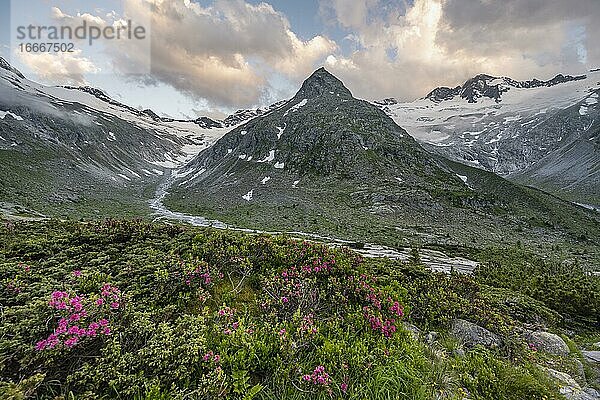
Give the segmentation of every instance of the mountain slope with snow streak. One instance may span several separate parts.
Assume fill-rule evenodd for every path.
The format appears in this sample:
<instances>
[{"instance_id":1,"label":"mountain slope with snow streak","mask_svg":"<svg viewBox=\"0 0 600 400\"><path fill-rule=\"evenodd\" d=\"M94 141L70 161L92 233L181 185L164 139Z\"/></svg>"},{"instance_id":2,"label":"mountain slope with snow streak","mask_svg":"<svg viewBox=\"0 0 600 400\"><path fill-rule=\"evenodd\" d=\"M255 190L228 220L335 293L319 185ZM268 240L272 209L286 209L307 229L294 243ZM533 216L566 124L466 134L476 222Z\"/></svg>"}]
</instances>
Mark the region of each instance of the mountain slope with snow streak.
<instances>
[{"instance_id":1,"label":"mountain slope with snow streak","mask_svg":"<svg viewBox=\"0 0 600 400\"><path fill-rule=\"evenodd\" d=\"M516 176L520 181L535 185L539 174L523 180L529 172L533 173L536 163L552 154L574 158L565 162L576 164L578 158L585 158L588 168L578 168L579 176L571 167L568 182L564 182L561 168L545 168L544 177L539 186L547 189L553 187L553 193L562 194L561 187L568 186L572 189L564 194L571 199L600 197L596 176L589 172L598 168L598 151L594 144L590 128L598 119L600 112L596 101L600 87L600 72L589 72L585 77L560 76L548 81L531 80L510 86L505 82L517 82L506 78L485 77L484 84L473 85L481 89L474 99L460 96L468 85L473 86L472 80L454 89L438 88L422 99L406 103L400 103L388 100L376 103L401 126L428 149L449 158L509 177ZM572 146L578 147L578 152L566 151ZM488 90L490 86L499 88L497 92ZM487 90L491 97L481 95ZM547 185L555 179L555 184Z\"/></svg>"},{"instance_id":2,"label":"mountain slope with snow streak","mask_svg":"<svg viewBox=\"0 0 600 400\"><path fill-rule=\"evenodd\" d=\"M44 213L64 215L109 215L116 210L137 214L146 207L146 201L154 192L152 188L163 179L164 170L181 166L201 150L209 146L226 132L228 128L206 129L191 121L164 121L154 119L152 113L141 112L112 100L99 90L47 86L31 81L4 60L0 60L0 202L25 205Z\"/></svg>"}]
</instances>

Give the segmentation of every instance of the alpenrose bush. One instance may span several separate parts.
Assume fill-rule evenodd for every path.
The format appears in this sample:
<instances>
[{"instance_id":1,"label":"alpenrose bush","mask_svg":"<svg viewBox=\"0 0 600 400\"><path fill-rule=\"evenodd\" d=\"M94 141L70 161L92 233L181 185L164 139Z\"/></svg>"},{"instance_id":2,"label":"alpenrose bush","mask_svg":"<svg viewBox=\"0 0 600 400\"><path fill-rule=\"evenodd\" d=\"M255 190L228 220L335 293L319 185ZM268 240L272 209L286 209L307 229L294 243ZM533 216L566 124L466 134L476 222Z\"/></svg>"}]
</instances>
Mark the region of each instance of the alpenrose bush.
<instances>
[{"instance_id":1,"label":"alpenrose bush","mask_svg":"<svg viewBox=\"0 0 600 400\"><path fill-rule=\"evenodd\" d=\"M258 399L396 398L400 392L405 399L462 398L454 385L439 387L438 356L433 360L424 346L412 340L405 330L397 329L408 304L413 321L417 317L422 326L458 315L474 316L472 299L486 304L477 315L499 314L501 310L472 293L473 278L463 277L466 283L421 271L422 277L402 270L402 265L373 260L366 262L351 251L266 235L246 235L222 231L129 221L114 221L82 223L52 221L37 223L15 223L10 229L0 226L0 302L3 308L0 323L0 398L165 399ZM450 381L469 389L473 398L513 399L550 397L547 384L540 389L530 382L531 374L516 391L513 381L524 373L507 362L491 363L481 380L477 369L444 367ZM495 380L496 373L504 373L505 379ZM490 353L486 357L495 361L498 355Z\"/></svg>"},{"instance_id":2,"label":"alpenrose bush","mask_svg":"<svg viewBox=\"0 0 600 400\"><path fill-rule=\"evenodd\" d=\"M302 316L298 329L301 334L315 334L317 328L314 324L314 320L348 316L352 310L360 309L372 330L382 334L386 337L390 337L396 332L398 323L404 315L404 310L399 301L374 286L375 279L365 274L352 273L343 267L338 267L333 253L324 252L308 259L302 264L284 268L266 280L263 286L264 297L261 306L265 312L273 316L276 322L287 321L295 314ZM323 248L304 241L302 252L308 252L312 247ZM360 263L359 257L353 262Z\"/></svg>"},{"instance_id":3,"label":"alpenrose bush","mask_svg":"<svg viewBox=\"0 0 600 400\"><path fill-rule=\"evenodd\" d=\"M280 356L297 362L303 367L296 371L291 370L289 379L295 380L309 392L323 391L333 395L333 387L337 388L337 394L345 393L352 382L348 382L349 364L355 372L373 363L368 352L378 351L388 356L390 352L379 347L393 346L392 340L404 315L404 309L393 292L378 286L375 278L358 271L363 259L355 254L343 252L343 256L324 247L310 242L303 242L289 247L297 247L294 254L289 254L290 264L272 272L267 272L261 284L260 306L264 319L273 326L272 330L281 340ZM334 355L329 353L332 338L342 334L350 336L345 340L364 340L365 351L359 358L352 358L349 353L336 355L334 364L326 360ZM305 373L307 366L318 360L324 364L311 367L312 373ZM320 349L321 357L315 360L315 348ZM324 372L330 368L332 372Z\"/></svg>"},{"instance_id":4,"label":"alpenrose bush","mask_svg":"<svg viewBox=\"0 0 600 400\"><path fill-rule=\"evenodd\" d=\"M121 291L117 288L107 283L102 286L99 295L91 297L63 291L53 291L48 305L58 312L58 325L50 335L45 339L38 341L34 347L39 351L53 349L58 346L71 348L88 338L94 338L100 335L110 335L111 331L109 319L111 315L121 307ZM78 270L75 276L81 276L81 272Z\"/></svg>"},{"instance_id":5,"label":"alpenrose bush","mask_svg":"<svg viewBox=\"0 0 600 400\"><path fill-rule=\"evenodd\" d=\"M406 342L396 329L405 312L397 291L388 289L362 270L362 258L349 250L334 250L319 244L265 236L249 236L220 232L151 227L135 221L130 223L110 221L105 224L72 224L59 234L21 239L9 245L11 267L0 273L6 284L1 298L8 307L0 324L4 345L0 350L6 362L1 368L4 381L16 382L41 372L45 377L36 392L43 399L73 392L77 398L144 398L147 393L163 393L175 398L240 398L261 385L276 398L283 398L295 391L302 396L338 397L358 393L364 371L389 365L406 353ZM22 290L14 292L9 285L18 276ZM34 260L27 269L16 262Z\"/></svg>"}]
</instances>

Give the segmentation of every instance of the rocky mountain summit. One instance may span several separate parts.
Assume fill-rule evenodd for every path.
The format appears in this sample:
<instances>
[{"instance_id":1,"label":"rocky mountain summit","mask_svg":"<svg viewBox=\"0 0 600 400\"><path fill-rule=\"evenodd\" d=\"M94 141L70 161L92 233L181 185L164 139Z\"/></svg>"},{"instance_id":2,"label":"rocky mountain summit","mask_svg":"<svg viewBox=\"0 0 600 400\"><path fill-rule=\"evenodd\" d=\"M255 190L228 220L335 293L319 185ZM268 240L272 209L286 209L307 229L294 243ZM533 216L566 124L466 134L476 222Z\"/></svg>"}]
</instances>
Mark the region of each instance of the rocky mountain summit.
<instances>
[{"instance_id":1,"label":"rocky mountain summit","mask_svg":"<svg viewBox=\"0 0 600 400\"><path fill-rule=\"evenodd\" d=\"M586 79L586 75L573 76L558 74L553 78L546 81L535 79L524 81L519 81L506 77L496 77L485 74L480 74L468 80L461 86L457 86L453 88L445 87L439 87L433 90L424 97L434 102L448 101L458 97L466 100L470 103L476 103L479 98L490 98L497 102L502 101L502 94L508 91L512 88L526 88L549 87L567 82Z\"/></svg>"},{"instance_id":2,"label":"rocky mountain summit","mask_svg":"<svg viewBox=\"0 0 600 400\"><path fill-rule=\"evenodd\" d=\"M506 230L530 230L528 218L552 219L551 226L562 226L552 234L569 229L553 210L557 207L586 219L577 208L513 184L490 173L453 162L427 151L379 108L365 101L356 99L340 80L321 67L307 79L294 97L279 107L232 130L178 171L164 203L171 209L261 229L300 230L307 232L335 232L347 237L355 230L371 229L376 226L388 235L402 237L407 225L427 226L438 234L488 241L497 234L506 238ZM467 228L457 231L451 227L461 223Z\"/></svg>"},{"instance_id":3,"label":"rocky mountain summit","mask_svg":"<svg viewBox=\"0 0 600 400\"><path fill-rule=\"evenodd\" d=\"M464 184L446 167L424 151L416 141L381 111L367 102L355 99L342 82L322 68L311 75L292 99L263 117L257 118L229 132L212 147L199 155L187 168L185 173L192 171L184 186L191 186L207 182L217 191L223 185L228 186L234 178L238 187L254 185L253 180L264 174L256 183L260 183L268 175L271 186L280 185L292 187L295 181L313 177L376 182L383 181L390 183L401 181L418 186L459 188ZM239 198L248 193L249 187Z\"/></svg>"}]
</instances>

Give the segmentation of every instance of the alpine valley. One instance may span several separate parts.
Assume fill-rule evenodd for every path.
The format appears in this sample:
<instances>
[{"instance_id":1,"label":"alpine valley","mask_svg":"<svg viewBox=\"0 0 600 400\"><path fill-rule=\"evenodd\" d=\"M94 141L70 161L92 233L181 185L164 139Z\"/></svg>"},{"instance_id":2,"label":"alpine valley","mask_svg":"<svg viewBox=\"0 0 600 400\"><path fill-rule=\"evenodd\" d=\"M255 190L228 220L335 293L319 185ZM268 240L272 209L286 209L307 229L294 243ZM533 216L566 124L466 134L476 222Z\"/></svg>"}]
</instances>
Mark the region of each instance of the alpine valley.
<instances>
[{"instance_id":1,"label":"alpine valley","mask_svg":"<svg viewBox=\"0 0 600 400\"><path fill-rule=\"evenodd\" d=\"M390 99L374 102L357 99L341 81L322 67L310 75L292 98L260 109L240 110L221 120L206 117L178 120L126 105L94 87L46 86L30 80L1 58L0 62L0 399L115 399L170 400L238 399L591 400L600 400L600 122L598 73L525 81L479 75L454 88L442 87L409 104Z\"/></svg>"},{"instance_id":2,"label":"alpine valley","mask_svg":"<svg viewBox=\"0 0 600 400\"><path fill-rule=\"evenodd\" d=\"M489 170L475 167L476 163L457 162L468 149L475 148L471 142L461 142L455 146L420 145L415 138L422 126L408 126L413 130L411 135L385 113L395 115L404 109L414 110L414 115L437 115L443 121L461 120L462 108L456 116L445 116L433 94L411 106L387 103L383 111L366 101L355 99L343 83L322 68L307 79L294 97L277 108L230 131L209 148L203 151L178 172L164 204L170 209L220 220L232 225L261 230L312 232L361 242L368 241L399 248L413 245L456 248L524 244L549 250L559 242L579 253L583 247L587 257L597 258L599 213L560 198L504 178L490 171L497 166L488 159ZM587 157L572 160L580 169L581 190L596 188L598 151L587 121L594 112L593 93L584 92L574 109L585 103L588 111L585 115L577 114L571 124L587 124L580 133L573 133L573 143L580 143ZM468 107L489 90L472 90L471 98L445 99ZM514 160L513 164L525 176L538 176L532 172L537 165ZM556 85L581 84L582 78L558 79ZM527 146L523 146L518 160L527 159ZM543 140L533 133L522 132L533 141ZM505 128L501 126L493 135L502 137ZM548 136L547 149L556 141ZM482 149L481 164L486 166L485 154ZM462 132L455 137L470 137L469 133ZM493 98L494 104L501 104L501 98ZM589 171L583 160L593 164ZM480 85L470 81L464 87ZM412 117L417 122L426 118ZM555 84L545 83L552 90ZM554 154L549 151L545 161ZM438 149L451 149L446 153Z\"/></svg>"},{"instance_id":3,"label":"alpine valley","mask_svg":"<svg viewBox=\"0 0 600 400\"><path fill-rule=\"evenodd\" d=\"M422 99L403 104L391 99L372 103L354 98L342 82L321 67L312 74L293 98L262 109L241 110L221 121L203 117L193 120L176 120L125 105L92 87L48 87L30 81L5 61L0 59L0 173L0 198L5 213L23 217L96 217L161 215L172 218L193 217L202 224L263 231L299 232L361 243L372 243L400 249L416 246L443 249L465 255L492 246L526 245L543 253L558 248L581 261L597 263L600 238L598 205L600 126L598 120L598 72L585 76L558 76L547 81L534 80L522 82L480 74L455 88L438 87Z\"/></svg>"}]
</instances>

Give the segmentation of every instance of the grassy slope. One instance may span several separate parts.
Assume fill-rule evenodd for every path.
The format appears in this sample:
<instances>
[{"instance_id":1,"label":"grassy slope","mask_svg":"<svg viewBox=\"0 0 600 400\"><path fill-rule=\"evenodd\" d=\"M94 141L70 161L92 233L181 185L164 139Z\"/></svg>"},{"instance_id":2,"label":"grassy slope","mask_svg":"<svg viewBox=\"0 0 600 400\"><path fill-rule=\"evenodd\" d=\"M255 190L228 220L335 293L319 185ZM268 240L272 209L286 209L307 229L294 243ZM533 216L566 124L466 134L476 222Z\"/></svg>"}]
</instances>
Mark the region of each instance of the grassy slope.
<instances>
[{"instance_id":1,"label":"grassy slope","mask_svg":"<svg viewBox=\"0 0 600 400\"><path fill-rule=\"evenodd\" d=\"M149 213L147 200L153 196L154 184L150 183L135 185L108 183L104 180L98 179L80 169L68 155L61 155L52 150L43 148L29 153L0 150L1 161L0 166L0 201L15 203L43 214L55 217L76 219L81 218L95 218L107 216L124 217L144 216Z\"/></svg>"},{"instance_id":2,"label":"grassy slope","mask_svg":"<svg viewBox=\"0 0 600 400\"><path fill-rule=\"evenodd\" d=\"M0 323L0 351L2 355L0 395L27 393L43 398L72 394L89 398L126 398L163 399L185 395L191 398L221 397L234 398L274 398L408 398L412 399L462 398L466 392L480 399L558 398L554 385L534 365L560 362L569 373L569 360L547 359L528 350L525 342L514 336L515 328L532 320L559 330L562 316L538 301L504 288L493 289L467 277L432 274L418 267L375 260L363 261L351 252L275 237L121 221L80 224L54 222L6 224L0 227L0 265L2 316ZM53 331L62 312L47 306L51 294L57 290L83 295L89 318L108 318L111 334L84 338L72 349L61 345L52 350L34 351L34 345ZM443 334L449 321L457 316L471 320L507 337L506 346L494 351L477 348L461 357L456 342ZM372 327L363 315L365 311L390 319L390 301L399 301L406 314L405 318L421 327L443 332L440 340L430 347L412 338L396 320L397 332L387 337ZM119 305L114 309L93 306L104 282L120 288ZM302 376L311 373L322 364L329 376L320 384L305 381ZM382 313L373 308L372 295L384 302ZM82 271L79 278L72 271Z\"/></svg>"}]
</instances>

